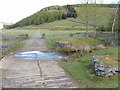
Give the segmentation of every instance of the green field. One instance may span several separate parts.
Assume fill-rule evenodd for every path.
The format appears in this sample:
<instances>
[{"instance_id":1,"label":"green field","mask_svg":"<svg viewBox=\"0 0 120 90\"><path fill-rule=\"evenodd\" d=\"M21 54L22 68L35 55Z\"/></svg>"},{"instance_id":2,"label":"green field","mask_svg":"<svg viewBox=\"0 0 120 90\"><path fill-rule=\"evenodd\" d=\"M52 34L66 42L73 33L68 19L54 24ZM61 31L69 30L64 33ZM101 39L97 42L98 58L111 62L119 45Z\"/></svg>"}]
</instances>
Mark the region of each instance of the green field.
<instances>
[{"instance_id":1,"label":"green field","mask_svg":"<svg viewBox=\"0 0 120 90\"><path fill-rule=\"evenodd\" d=\"M12 38L16 38L18 36L22 34L28 34L30 38L32 35L35 31L36 30L33 30L29 31L31 30L19 29L6 29L8 30L4 30L0 33L2 33L3 38L5 38L9 41L12 41ZM1 41L4 42L6 41Z\"/></svg>"},{"instance_id":2,"label":"green field","mask_svg":"<svg viewBox=\"0 0 120 90\"><path fill-rule=\"evenodd\" d=\"M3 30L1 33L2 35L1 39L4 38L6 39L4 40L2 40L1 43L13 43L14 45L14 47L5 52L1 53L3 54L1 55L0 56L3 56L9 54L9 53L17 50L23 47L24 45L27 41L28 40L19 41L21 42L14 41L14 37L15 38L19 35L24 34L28 34L30 38L33 34L34 34L36 30L32 30L20 29L11 29L7 30Z\"/></svg>"},{"instance_id":3,"label":"green field","mask_svg":"<svg viewBox=\"0 0 120 90\"><path fill-rule=\"evenodd\" d=\"M115 12L115 9L113 8L105 8L101 7L103 8L98 7L96 10L97 10L96 22L97 26L102 25L107 25L109 21L110 17L111 19L111 14ZM81 8L77 7L76 9L78 14L78 19L77 17L76 21L85 22L86 20L86 8L84 7L79 7ZM88 20L89 24L95 25L94 24L94 9L91 5L91 7L89 7L88 11L89 9L88 14L89 12L88 16Z\"/></svg>"},{"instance_id":4,"label":"green field","mask_svg":"<svg viewBox=\"0 0 120 90\"><path fill-rule=\"evenodd\" d=\"M78 31L84 31L86 30L86 26L85 24L77 23L77 22L87 23L86 22L86 10L85 6L81 7L75 7L76 11L77 11L78 17L76 19L72 18L70 18L63 20L65 19L61 20L58 20L53 22L41 24L39 25L34 25L23 27L21 28L30 29L28 30L37 29L44 29L56 31L60 30L61 31L67 31L65 30L77 32ZM97 9L96 23L98 28L99 26L103 25L107 26L111 17L111 14L115 12L115 8L99 7L97 7L96 11ZM94 31L94 26L93 28L94 22L94 9L92 5L90 5L88 10L89 12L88 17L89 27L89 31ZM76 21L78 21L76 22L72 22L69 20Z\"/></svg>"}]
</instances>

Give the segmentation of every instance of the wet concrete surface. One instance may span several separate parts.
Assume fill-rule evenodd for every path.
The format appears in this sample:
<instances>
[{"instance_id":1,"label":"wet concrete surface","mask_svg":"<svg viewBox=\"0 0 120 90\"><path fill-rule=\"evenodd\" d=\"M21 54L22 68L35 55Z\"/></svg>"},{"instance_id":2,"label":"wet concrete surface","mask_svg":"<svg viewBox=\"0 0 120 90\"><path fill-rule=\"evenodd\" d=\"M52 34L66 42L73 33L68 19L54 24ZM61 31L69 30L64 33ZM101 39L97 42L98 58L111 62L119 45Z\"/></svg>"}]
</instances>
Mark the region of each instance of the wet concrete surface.
<instances>
[{"instance_id":1,"label":"wet concrete surface","mask_svg":"<svg viewBox=\"0 0 120 90\"><path fill-rule=\"evenodd\" d=\"M61 54L57 52L47 52L33 51L29 51L27 52L23 52L12 54L14 56L18 57L22 57L23 60L40 60L53 59L63 59L68 58L68 57Z\"/></svg>"},{"instance_id":2,"label":"wet concrete surface","mask_svg":"<svg viewBox=\"0 0 120 90\"><path fill-rule=\"evenodd\" d=\"M61 57L59 53L51 52L53 53L42 53L49 50L48 49L45 43L43 39L40 39L40 33L38 30L33 36L33 37L29 39L25 46L20 50L16 53L16 51L14 55L9 55L5 56L2 60L2 87L5 88L76 88L78 87L68 76L62 67L59 66L56 60L60 59L58 58L59 56ZM39 57L40 60L37 60L35 59ZM46 55L50 57L48 59L46 56ZM25 58L27 58L27 60L22 60ZM31 60L31 58L36 58L33 60Z\"/></svg>"}]
</instances>

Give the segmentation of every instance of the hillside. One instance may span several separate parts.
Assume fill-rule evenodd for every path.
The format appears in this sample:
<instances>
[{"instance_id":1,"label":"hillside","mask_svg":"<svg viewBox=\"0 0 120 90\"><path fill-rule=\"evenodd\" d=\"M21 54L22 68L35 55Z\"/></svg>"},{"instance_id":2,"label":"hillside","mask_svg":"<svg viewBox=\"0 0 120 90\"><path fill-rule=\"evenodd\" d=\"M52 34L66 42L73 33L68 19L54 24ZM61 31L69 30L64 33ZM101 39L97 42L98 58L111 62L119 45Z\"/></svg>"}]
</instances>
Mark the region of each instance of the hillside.
<instances>
[{"instance_id":1,"label":"hillside","mask_svg":"<svg viewBox=\"0 0 120 90\"><path fill-rule=\"evenodd\" d=\"M34 25L40 25L40 28L44 28L55 30L53 29L69 30L67 29L71 30L75 30L73 29L78 30L78 29L81 30L85 30L86 16L86 5L82 4L76 4L78 5L73 5L57 6L52 6L44 8L36 13L30 16L23 19L15 24L6 26L6 28L12 28L25 26ZM108 8L108 5L97 5L97 10L96 8L97 12L96 21L97 27L102 26L102 25L107 26L110 20L111 16L111 14L115 12L115 8L110 8L110 5ZM93 30L94 20L94 4L89 4L88 7L89 8L88 15L89 30ZM45 25L45 27L43 23L46 23L48 22L47 27L46 26L46 24ZM62 19L67 19L65 20L61 20ZM56 20L60 20L60 21L56 21ZM52 22L51 24L49 23ZM56 22L53 22L54 21Z\"/></svg>"},{"instance_id":2,"label":"hillside","mask_svg":"<svg viewBox=\"0 0 120 90\"><path fill-rule=\"evenodd\" d=\"M77 16L77 15L76 11L73 6L69 5L65 5L67 6L53 6L45 8L44 8L41 10L32 15L27 17L12 25L6 25L5 28L11 29L12 28L25 26L32 25L39 25L44 23L47 22L47 23L52 22L56 20L58 20L65 19L69 17L69 18L73 18L71 17L76 18Z\"/></svg>"},{"instance_id":3,"label":"hillside","mask_svg":"<svg viewBox=\"0 0 120 90\"><path fill-rule=\"evenodd\" d=\"M33 29L37 29L41 28L42 29L57 30L65 30L63 31L68 30L74 31L72 30L77 31L82 31L86 30L86 23L85 25L86 21L86 13L85 9L87 8L83 7L75 7L75 8L77 12L78 17L76 19L74 18L68 18L64 20L58 20L53 22L41 24L42 25L36 25L38 26L34 25L25 27L23 28L28 28L28 29L32 28ZM108 26L111 16L111 13L114 13L115 9L115 8L102 7L100 8L101 9L97 8L98 11L96 12L98 12L96 20L96 23L97 27L104 25L104 26ZM92 31L94 30L94 26L93 28L94 22L94 12L93 14L94 10L93 12L94 8L92 6L89 10L89 15L88 19L89 27L89 32L90 30ZM71 22L74 21L76 22Z\"/></svg>"},{"instance_id":4,"label":"hillside","mask_svg":"<svg viewBox=\"0 0 120 90\"><path fill-rule=\"evenodd\" d=\"M39 26L36 27L44 29L57 30L76 30L74 31L79 30L86 30L86 9L85 5L81 5L83 6L76 6L78 7L74 6L74 7L77 12L77 18L67 18L66 20L62 20L49 23L43 24ZM106 6L107 7L102 6L98 5L100 6L97 6L97 10L96 23L97 27L103 26L108 27L111 20L112 14L114 14L115 10L115 8L110 8ZM89 29L89 30L93 30L94 28L94 8L93 6L95 5L89 5L88 17Z\"/></svg>"}]
</instances>

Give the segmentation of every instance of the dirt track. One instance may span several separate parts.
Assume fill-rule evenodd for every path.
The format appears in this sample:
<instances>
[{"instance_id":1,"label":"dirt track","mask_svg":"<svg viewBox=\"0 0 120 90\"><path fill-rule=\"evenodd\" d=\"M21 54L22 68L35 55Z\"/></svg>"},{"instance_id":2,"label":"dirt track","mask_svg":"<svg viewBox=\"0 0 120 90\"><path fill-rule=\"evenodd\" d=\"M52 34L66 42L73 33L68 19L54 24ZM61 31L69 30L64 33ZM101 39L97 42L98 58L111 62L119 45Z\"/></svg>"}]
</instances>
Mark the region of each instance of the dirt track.
<instances>
[{"instance_id":1,"label":"dirt track","mask_svg":"<svg viewBox=\"0 0 120 90\"><path fill-rule=\"evenodd\" d=\"M48 60L50 59L44 60L23 60L20 58L10 55L9 55L2 59L2 61L3 81L2 87L5 88L73 88L78 86L74 85L74 84L66 74L64 70L58 64L55 59L53 60ZM40 39L40 33L38 30L33 36L33 37L29 39L25 46L24 46L22 50L21 50L17 52L26 51L46 51L48 50L43 39Z\"/></svg>"}]
</instances>

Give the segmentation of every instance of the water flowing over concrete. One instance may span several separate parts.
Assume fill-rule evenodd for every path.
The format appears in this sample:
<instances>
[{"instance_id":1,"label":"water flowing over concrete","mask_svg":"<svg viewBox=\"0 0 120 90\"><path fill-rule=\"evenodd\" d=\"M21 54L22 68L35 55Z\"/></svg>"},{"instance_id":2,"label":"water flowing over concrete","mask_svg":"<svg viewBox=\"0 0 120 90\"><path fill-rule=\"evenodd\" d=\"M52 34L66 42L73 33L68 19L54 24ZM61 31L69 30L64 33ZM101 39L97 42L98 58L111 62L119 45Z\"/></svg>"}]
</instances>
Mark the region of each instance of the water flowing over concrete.
<instances>
[{"instance_id":1,"label":"water flowing over concrete","mask_svg":"<svg viewBox=\"0 0 120 90\"><path fill-rule=\"evenodd\" d=\"M44 39L40 39L40 31L37 31L28 41L24 47L20 50L16 52L15 53L14 51L15 55L8 55L4 58L2 60L2 79L3 79L2 83L2 87L5 88L77 88L76 83L73 82L66 73L63 68L59 66L57 60L62 58L61 57L60 54L55 52L47 53L43 53L49 51L45 44ZM30 58L42 58L39 60L30 60ZM23 58L27 58L27 60L23 60Z\"/></svg>"},{"instance_id":2,"label":"water flowing over concrete","mask_svg":"<svg viewBox=\"0 0 120 90\"><path fill-rule=\"evenodd\" d=\"M51 52L45 53L47 52L33 51L29 51L27 52L23 52L14 54L14 56L19 57L23 57L24 60L40 60L53 59L64 59L68 57L66 55L66 57L57 52Z\"/></svg>"}]
</instances>

